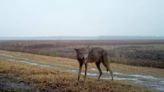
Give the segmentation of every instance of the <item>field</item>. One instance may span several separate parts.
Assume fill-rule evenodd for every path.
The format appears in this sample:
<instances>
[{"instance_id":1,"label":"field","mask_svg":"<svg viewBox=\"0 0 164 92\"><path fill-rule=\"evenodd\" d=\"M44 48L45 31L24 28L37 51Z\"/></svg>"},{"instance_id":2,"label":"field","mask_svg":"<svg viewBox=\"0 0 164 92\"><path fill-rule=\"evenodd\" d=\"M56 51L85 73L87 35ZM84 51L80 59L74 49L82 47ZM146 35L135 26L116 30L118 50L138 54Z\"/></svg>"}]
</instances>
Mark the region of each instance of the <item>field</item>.
<instances>
[{"instance_id":1,"label":"field","mask_svg":"<svg viewBox=\"0 0 164 92\"><path fill-rule=\"evenodd\" d=\"M160 68L164 68L164 41L162 40L57 40L53 41L49 40L47 41L42 40L42 41L37 40L35 41L4 41L0 42L0 49L5 50L18 51L31 53L44 55L53 56L57 56L71 58L76 58L74 48L87 47L87 46L92 47L101 47L107 50L108 51L111 62L125 64L139 66L153 67Z\"/></svg>"},{"instance_id":2,"label":"field","mask_svg":"<svg viewBox=\"0 0 164 92\"><path fill-rule=\"evenodd\" d=\"M164 45L164 40L55 40L53 41L49 40L41 41L37 40L29 41L21 41L0 41L0 91L5 92L12 92L10 91L19 92L69 92L105 92L149 92L153 91L162 92L164 91ZM97 80L98 74L95 64L89 64L88 71L88 77L85 83L83 77L82 77L79 83L77 80L77 76L79 67L78 63L76 59L76 54L74 48L88 47L92 48L93 47L99 47L103 48L108 51L110 59L111 65L114 75L114 81L111 81L110 74L106 72L104 67L101 65L103 72L102 77L100 81ZM82 72L82 76L84 75L84 72Z\"/></svg>"},{"instance_id":3,"label":"field","mask_svg":"<svg viewBox=\"0 0 164 92\"><path fill-rule=\"evenodd\" d=\"M15 52L4 51L0 51L0 78L1 76L0 83L0 91L5 92L35 92L149 92L151 91L147 89L127 81L121 80L109 81L111 80L102 80L98 81L97 79L89 77L87 79L85 83L82 78L79 83L78 81L77 83L77 73L71 73L67 71L73 68L78 68L78 65L76 60L66 58L54 57L38 55L25 53ZM137 73L138 71L136 67L126 66L122 65L112 64L112 68L114 69L119 66L121 67L115 71L122 71L121 68L123 69L127 67L133 70L131 71L126 70L123 72L130 73L133 71ZM156 69L151 69L152 73L150 74L162 74L159 76L164 76L164 75L159 72L163 72L163 70L156 71ZM91 64L89 67L89 70L95 66ZM141 73L147 72L148 73L145 68L145 71ZM143 70L141 69L143 68L138 68L139 69Z\"/></svg>"}]
</instances>

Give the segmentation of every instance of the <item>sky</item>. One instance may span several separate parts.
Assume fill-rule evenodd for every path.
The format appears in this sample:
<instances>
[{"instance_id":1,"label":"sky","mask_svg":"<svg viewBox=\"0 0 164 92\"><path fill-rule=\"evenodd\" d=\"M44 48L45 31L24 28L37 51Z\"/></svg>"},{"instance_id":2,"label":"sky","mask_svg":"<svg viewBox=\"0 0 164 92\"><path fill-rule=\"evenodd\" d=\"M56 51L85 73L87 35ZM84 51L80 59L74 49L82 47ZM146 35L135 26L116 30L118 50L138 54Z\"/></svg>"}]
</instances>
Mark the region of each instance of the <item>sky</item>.
<instances>
[{"instance_id":1,"label":"sky","mask_svg":"<svg viewBox=\"0 0 164 92\"><path fill-rule=\"evenodd\" d=\"M30 36L34 37L35 36L164 36L164 0L0 0L0 37L22 37L26 36L26 37Z\"/></svg>"}]
</instances>

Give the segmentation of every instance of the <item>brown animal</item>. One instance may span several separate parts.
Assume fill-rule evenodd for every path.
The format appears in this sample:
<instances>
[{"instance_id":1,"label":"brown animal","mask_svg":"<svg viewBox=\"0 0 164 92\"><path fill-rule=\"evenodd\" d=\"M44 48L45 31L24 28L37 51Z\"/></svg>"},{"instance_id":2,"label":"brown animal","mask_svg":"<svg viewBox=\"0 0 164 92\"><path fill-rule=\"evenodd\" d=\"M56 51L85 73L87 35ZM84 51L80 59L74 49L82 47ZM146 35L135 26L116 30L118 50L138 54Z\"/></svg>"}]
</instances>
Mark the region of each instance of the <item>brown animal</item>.
<instances>
[{"instance_id":1,"label":"brown animal","mask_svg":"<svg viewBox=\"0 0 164 92\"><path fill-rule=\"evenodd\" d=\"M77 49L75 48L76 53L76 57L79 63L79 67L78 80L79 81L82 68L83 64L85 64L85 69L87 69L87 64L85 62L88 55L88 53L87 49L83 48ZM86 74L85 73L85 75L86 75Z\"/></svg>"},{"instance_id":2,"label":"brown animal","mask_svg":"<svg viewBox=\"0 0 164 92\"><path fill-rule=\"evenodd\" d=\"M99 75L98 80L99 80L102 74L102 71L100 67L101 62L105 67L108 73L108 71L110 71L110 75L111 75L113 81L113 73L111 69L110 68L110 62L108 60L108 55L107 51L104 50L104 49L96 47L95 47L93 48L92 48L88 50L88 54L84 51L87 51L83 48L79 49L75 49L77 55L77 59L79 62L79 68L78 81L80 78L81 70L84 63L85 65L85 78L83 79L86 79L87 73L87 63L95 63L97 67L97 70L98 68L100 74Z\"/></svg>"}]
</instances>

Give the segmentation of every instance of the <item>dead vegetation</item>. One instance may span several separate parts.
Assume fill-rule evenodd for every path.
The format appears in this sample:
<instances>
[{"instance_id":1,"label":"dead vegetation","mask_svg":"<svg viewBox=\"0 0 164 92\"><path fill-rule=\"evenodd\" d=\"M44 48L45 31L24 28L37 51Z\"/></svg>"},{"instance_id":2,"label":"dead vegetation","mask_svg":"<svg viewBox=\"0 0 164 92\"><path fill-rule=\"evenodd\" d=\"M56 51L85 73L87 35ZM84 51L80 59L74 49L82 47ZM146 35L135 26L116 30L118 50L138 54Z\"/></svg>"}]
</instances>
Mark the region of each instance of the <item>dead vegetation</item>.
<instances>
[{"instance_id":1,"label":"dead vegetation","mask_svg":"<svg viewBox=\"0 0 164 92\"><path fill-rule=\"evenodd\" d=\"M89 77L85 83L82 81L78 82L76 81L77 75L56 70L52 70L47 68L36 67L31 65L21 64L5 61L0 61L0 74L4 74L8 76L11 76L20 80L28 84L36 90L42 92L149 92L148 90L138 87L133 85L133 86L127 83L124 83L120 81L113 81L115 82L109 81L103 81L105 80L98 81L94 79L90 79Z\"/></svg>"},{"instance_id":2,"label":"dead vegetation","mask_svg":"<svg viewBox=\"0 0 164 92\"><path fill-rule=\"evenodd\" d=\"M56 65L56 64L59 65L67 65L67 67L73 67L78 69L79 66L77 61L76 59L72 59L60 57L56 57L48 56L33 54L27 53L18 52L6 51L0 50L0 53L10 56L18 57L28 59L34 60L33 62L39 63L41 64ZM164 69L163 69L148 67L135 66L127 65L123 64L111 63L111 67L113 71L118 72L126 73L127 74L135 74L150 75L155 76L164 77ZM87 69L96 68L95 64L89 64ZM102 66L100 67L104 68L102 69L106 71L104 67Z\"/></svg>"},{"instance_id":3,"label":"dead vegetation","mask_svg":"<svg viewBox=\"0 0 164 92\"><path fill-rule=\"evenodd\" d=\"M73 41L71 40L63 41L65 40L59 41L52 41L48 40L50 41L4 41L0 42L0 49L4 50L17 51L32 53L37 54L52 56L57 56L71 58L75 58L75 50L74 52L73 48L92 46L90 47L101 47L107 50L110 56L111 59L112 57L112 62L118 63L131 65L138 66L154 67L159 68L164 68L164 44L163 46L164 41L160 40L133 40L135 41L129 40L104 40L106 41L100 40L93 40L95 41L90 40L86 41L87 40L76 41L78 40Z\"/></svg>"}]
</instances>

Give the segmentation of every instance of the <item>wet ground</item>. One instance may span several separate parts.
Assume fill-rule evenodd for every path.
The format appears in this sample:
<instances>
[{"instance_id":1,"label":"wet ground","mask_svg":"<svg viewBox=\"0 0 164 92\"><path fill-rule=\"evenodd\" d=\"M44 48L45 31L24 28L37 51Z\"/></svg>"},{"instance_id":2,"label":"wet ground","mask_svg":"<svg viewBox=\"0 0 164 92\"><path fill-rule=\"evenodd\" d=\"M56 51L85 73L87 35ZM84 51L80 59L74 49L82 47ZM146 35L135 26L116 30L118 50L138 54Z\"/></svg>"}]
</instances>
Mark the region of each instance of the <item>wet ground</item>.
<instances>
[{"instance_id":1,"label":"wet ground","mask_svg":"<svg viewBox=\"0 0 164 92\"><path fill-rule=\"evenodd\" d=\"M114 80L125 80L130 81L134 83L138 84L145 87L151 88L157 91L158 92L164 92L164 79L163 77L159 77L148 75L132 74L126 74L118 72L114 72L113 75L114 73ZM52 65L39 63L38 62L27 58L14 57L14 56L9 55L1 53L0 56L0 60L5 60L13 62L20 63L28 64L40 67L45 67L57 69L61 69L66 71L69 72L77 73L78 72L78 68L70 67L66 66L68 65L56 64L50 64ZM87 75L91 77L97 78L98 76L98 74L97 69L93 68L89 70L88 69L88 73ZM105 71L103 71L103 74L101 78L106 80L110 80L111 79L110 74ZM84 73L85 72L81 73L84 74ZM1 86L1 82L0 84ZM16 83L15 85L17 85Z\"/></svg>"},{"instance_id":2,"label":"wet ground","mask_svg":"<svg viewBox=\"0 0 164 92\"><path fill-rule=\"evenodd\" d=\"M29 85L23 81L22 81L19 79L12 77L7 76L3 74L0 74L0 92L36 92L36 90L35 90Z\"/></svg>"}]
</instances>

